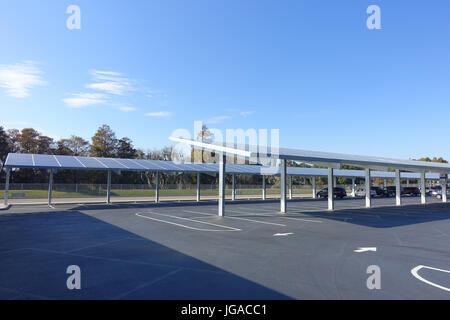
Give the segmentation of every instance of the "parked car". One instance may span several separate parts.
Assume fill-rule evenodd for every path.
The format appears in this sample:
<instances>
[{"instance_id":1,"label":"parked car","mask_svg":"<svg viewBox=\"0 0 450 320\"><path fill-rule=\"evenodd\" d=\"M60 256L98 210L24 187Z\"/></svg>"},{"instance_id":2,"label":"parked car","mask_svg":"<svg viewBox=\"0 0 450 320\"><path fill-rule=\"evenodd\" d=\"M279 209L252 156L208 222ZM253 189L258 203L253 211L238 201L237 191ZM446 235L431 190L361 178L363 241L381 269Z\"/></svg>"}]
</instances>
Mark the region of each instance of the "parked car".
<instances>
[{"instance_id":1,"label":"parked car","mask_svg":"<svg viewBox=\"0 0 450 320\"><path fill-rule=\"evenodd\" d=\"M442 199L442 188L440 188L440 190L433 191L435 192L431 194L436 197L438 199ZM447 197L449 197L450 199L450 190L448 187L447 189Z\"/></svg>"},{"instance_id":2,"label":"parked car","mask_svg":"<svg viewBox=\"0 0 450 320\"><path fill-rule=\"evenodd\" d=\"M334 197L337 198L341 198L341 199L347 196L346 192L344 188L336 187L333 189ZM328 188L324 188L318 192L317 195L318 198L328 198Z\"/></svg>"},{"instance_id":3,"label":"parked car","mask_svg":"<svg viewBox=\"0 0 450 320\"><path fill-rule=\"evenodd\" d=\"M365 189L360 188L355 191L355 195L358 197L364 197L366 196L366 192ZM371 188L370 193L371 197L375 197L377 195L376 191Z\"/></svg>"},{"instance_id":4,"label":"parked car","mask_svg":"<svg viewBox=\"0 0 450 320\"><path fill-rule=\"evenodd\" d=\"M386 196L389 197L395 197L396 195L396 187L394 186L389 186L384 189L384 191Z\"/></svg>"},{"instance_id":5,"label":"parked car","mask_svg":"<svg viewBox=\"0 0 450 320\"><path fill-rule=\"evenodd\" d=\"M404 196L420 196L421 194L421 192L419 188L415 187L404 187L402 191L401 190L401 195Z\"/></svg>"},{"instance_id":6,"label":"parked car","mask_svg":"<svg viewBox=\"0 0 450 320\"><path fill-rule=\"evenodd\" d=\"M433 186L435 187L428 188L426 193L428 193L426 194L430 196L434 196L436 197L438 193L441 193L442 191L442 187L440 186Z\"/></svg>"},{"instance_id":7,"label":"parked car","mask_svg":"<svg viewBox=\"0 0 450 320\"><path fill-rule=\"evenodd\" d=\"M375 196L377 196L381 197L386 196L386 194L384 190L385 189L383 189L379 187L371 187L371 190L374 190L376 192Z\"/></svg>"}]
</instances>

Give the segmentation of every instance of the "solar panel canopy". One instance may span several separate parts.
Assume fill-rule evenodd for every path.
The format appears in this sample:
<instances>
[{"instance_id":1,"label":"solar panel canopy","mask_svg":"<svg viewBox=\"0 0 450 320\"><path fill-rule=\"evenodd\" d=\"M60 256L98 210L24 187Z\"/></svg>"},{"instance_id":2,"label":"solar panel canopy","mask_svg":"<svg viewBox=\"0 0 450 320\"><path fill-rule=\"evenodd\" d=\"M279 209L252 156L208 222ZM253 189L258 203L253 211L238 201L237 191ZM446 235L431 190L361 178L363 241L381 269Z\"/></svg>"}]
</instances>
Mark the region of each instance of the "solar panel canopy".
<instances>
[{"instance_id":1,"label":"solar panel canopy","mask_svg":"<svg viewBox=\"0 0 450 320\"><path fill-rule=\"evenodd\" d=\"M319 164L326 166L337 168L344 164L373 169L380 169L385 170L392 168L415 171L427 170L442 173L450 173L450 164L398 159L387 158L383 157L367 156L345 154L287 148L272 148L268 146L240 145L201 142L196 140L171 137L171 140L186 144L198 149L202 149L240 155L247 157L261 159L270 157L278 159L294 160Z\"/></svg>"},{"instance_id":2,"label":"solar panel canopy","mask_svg":"<svg viewBox=\"0 0 450 320\"><path fill-rule=\"evenodd\" d=\"M138 171L204 173L215 174L219 172L219 165L208 163L180 163L169 161L157 160L125 159L90 157L55 155L25 154L20 154L10 153L7 158L4 167L12 168L50 169L61 170L100 170L123 171ZM226 172L230 174L265 175L280 175L280 167L274 167L255 165L233 164L226 164ZM309 177L314 176L328 177L328 170L320 168L292 167L287 167L287 175ZM358 178L364 178L366 173L362 170L334 170L335 177ZM390 172L372 171L370 175L374 178L395 178L395 172ZM410 172L402 172L401 177L407 179L419 179L421 174ZM425 178L435 180L439 180L439 174L433 173L427 173Z\"/></svg>"}]
</instances>

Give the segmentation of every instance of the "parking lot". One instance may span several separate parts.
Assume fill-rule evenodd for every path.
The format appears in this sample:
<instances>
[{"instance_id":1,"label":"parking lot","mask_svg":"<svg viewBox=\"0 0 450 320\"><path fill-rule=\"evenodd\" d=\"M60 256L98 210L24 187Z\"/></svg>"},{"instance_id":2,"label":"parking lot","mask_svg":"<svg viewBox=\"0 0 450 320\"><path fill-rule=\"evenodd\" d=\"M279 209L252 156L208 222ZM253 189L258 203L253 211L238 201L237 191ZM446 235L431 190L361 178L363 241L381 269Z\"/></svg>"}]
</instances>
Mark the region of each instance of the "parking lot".
<instances>
[{"instance_id":1,"label":"parking lot","mask_svg":"<svg viewBox=\"0 0 450 320\"><path fill-rule=\"evenodd\" d=\"M44 206L14 206L8 210L0 211L0 260L0 299L38 299L275 299L450 299L450 206L428 197L426 206L418 204L421 198L403 198L404 207L394 207L392 198L373 199L374 209L364 209L364 199L348 199L336 201L336 212L327 212L327 200L300 199L288 201L288 215L279 214L279 201L244 201L227 202L225 218L217 217L217 202L148 204L76 205L58 205L54 210ZM72 264L81 268L81 290L69 290L66 285L67 275L66 270ZM367 287L368 266L379 266L381 289L371 289Z\"/></svg>"}]
</instances>

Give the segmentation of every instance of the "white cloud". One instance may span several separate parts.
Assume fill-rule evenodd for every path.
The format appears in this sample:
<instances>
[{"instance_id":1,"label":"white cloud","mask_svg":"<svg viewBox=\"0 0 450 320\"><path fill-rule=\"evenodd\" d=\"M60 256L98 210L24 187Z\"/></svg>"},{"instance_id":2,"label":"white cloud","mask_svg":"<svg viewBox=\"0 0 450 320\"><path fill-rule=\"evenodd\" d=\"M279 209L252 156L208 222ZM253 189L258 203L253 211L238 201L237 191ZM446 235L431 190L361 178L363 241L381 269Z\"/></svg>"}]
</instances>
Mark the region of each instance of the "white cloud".
<instances>
[{"instance_id":1,"label":"white cloud","mask_svg":"<svg viewBox=\"0 0 450 320\"><path fill-rule=\"evenodd\" d=\"M202 121L206 124L216 124L222 122L231 118L230 116L218 116Z\"/></svg>"},{"instance_id":2,"label":"white cloud","mask_svg":"<svg viewBox=\"0 0 450 320\"><path fill-rule=\"evenodd\" d=\"M136 111L136 108L127 106L122 106L118 107L119 110L125 112L129 112Z\"/></svg>"},{"instance_id":3,"label":"white cloud","mask_svg":"<svg viewBox=\"0 0 450 320\"><path fill-rule=\"evenodd\" d=\"M164 111L161 111L157 112L151 112L146 114L146 116L153 117L162 118L169 117L173 114L172 112Z\"/></svg>"},{"instance_id":4,"label":"white cloud","mask_svg":"<svg viewBox=\"0 0 450 320\"><path fill-rule=\"evenodd\" d=\"M43 72L38 68L34 62L30 61L25 62L12 65L0 65L0 87L5 88L8 96L16 98L24 98L29 97L30 93L29 92L33 87L41 85L45 85L47 83L40 76Z\"/></svg>"},{"instance_id":5,"label":"white cloud","mask_svg":"<svg viewBox=\"0 0 450 320\"><path fill-rule=\"evenodd\" d=\"M75 108L81 108L89 106L102 104L106 103L105 96L106 95L100 94L85 93L81 93L79 94L72 94L72 97L63 99L62 100L68 107Z\"/></svg>"},{"instance_id":6,"label":"white cloud","mask_svg":"<svg viewBox=\"0 0 450 320\"><path fill-rule=\"evenodd\" d=\"M246 116L252 115L256 113L256 111L242 111L244 112L240 112L240 115L245 117Z\"/></svg>"},{"instance_id":7,"label":"white cloud","mask_svg":"<svg viewBox=\"0 0 450 320\"><path fill-rule=\"evenodd\" d=\"M94 83L87 84L86 88L104 92L115 95L124 95L126 91L134 90L134 89L131 83L134 81L124 77L119 72L93 70L90 72L93 77Z\"/></svg>"}]
</instances>

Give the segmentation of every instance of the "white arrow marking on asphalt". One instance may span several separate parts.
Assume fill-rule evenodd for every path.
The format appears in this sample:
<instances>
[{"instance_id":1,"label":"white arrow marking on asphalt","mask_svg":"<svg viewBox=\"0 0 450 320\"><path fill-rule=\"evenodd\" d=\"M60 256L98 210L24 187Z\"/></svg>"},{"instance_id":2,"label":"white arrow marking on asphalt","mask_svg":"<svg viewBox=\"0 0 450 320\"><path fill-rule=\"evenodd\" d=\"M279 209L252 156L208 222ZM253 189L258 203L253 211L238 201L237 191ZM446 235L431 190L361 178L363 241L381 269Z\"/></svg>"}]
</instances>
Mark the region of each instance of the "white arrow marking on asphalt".
<instances>
[{"instance_id":1,"label":"white arrow marking on asphalt","mask_svg":"<svg viewBox=\"0 0 450 320\"><path fill-rule=\"evenodd\" d=\"M370 252L368 251L376 252L377 250L377 248L375 247L361 247L356 250L353 251L357 253Z\"/></svg>"},{"instance_id":2,"label":"white arrow marking on asphalt","mask_svg":"<svg viewBox=\"0 0 450 320\"><path fill-rule=\"evenodd\" d=\"M292 233L277 233L272 236L288 236L294 234Z\"/></svg>"}]
</instances>

